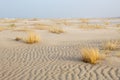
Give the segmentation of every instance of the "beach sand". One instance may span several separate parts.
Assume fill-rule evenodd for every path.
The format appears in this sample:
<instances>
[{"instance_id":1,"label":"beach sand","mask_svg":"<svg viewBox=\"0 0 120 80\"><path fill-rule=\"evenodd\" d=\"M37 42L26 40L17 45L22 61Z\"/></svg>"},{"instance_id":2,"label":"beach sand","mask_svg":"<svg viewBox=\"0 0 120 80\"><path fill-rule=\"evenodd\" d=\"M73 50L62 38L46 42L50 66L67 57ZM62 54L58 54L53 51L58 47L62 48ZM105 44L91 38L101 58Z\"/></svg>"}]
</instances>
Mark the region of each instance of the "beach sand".
<instances>
[{"instance_id":1,"label":"beach sand","mask_svg":"<svg viewBox=\"0 0 120 80\"><path fill-rule=\"evenodd\" d=\"M92 64L83 62L81 56L80 50L82 47L87 45L101 49L104 42L111 40L116 40L120 41L120 28L114 25L118 24L113 21L118 21L119 24L120 20L120 19L111 20L111 24L107 25L108 26L102 29L83 29L79 28L79 23L78 19L71 19L65 20L72 23L67 24L63 24L59 22L63 19L58 20L52 19L19 19L16 21L13 19L10 23L11 19L1 19L0 22L0 26L7 26L12 23L16 24L16 27L12 29L8 29L0 31L0 80L120 80L120 57L116 56L117 52L118 53L120 54L120 45L117 50L112 51L106 56L104 60L100 60L100 62L96 64ZM31 44L27 44L23 41L15 41L16 36L17 37L24 38L27 36L28 31L17 31L16 28L23 28L26 27L33 31L37 33L37 35L40 36L40 40L41 39L39 43ZM57 26L61 27L66 31L64 33L58 34L51 33L47 30L45 30L33 29L35 23L36 24L42 23L47 26L51 27L52 26ZM94 19L90 22L94 21L99 22L99 19ZM75 24L72 22L76 22Z\"/></svg>"}]
</instances>

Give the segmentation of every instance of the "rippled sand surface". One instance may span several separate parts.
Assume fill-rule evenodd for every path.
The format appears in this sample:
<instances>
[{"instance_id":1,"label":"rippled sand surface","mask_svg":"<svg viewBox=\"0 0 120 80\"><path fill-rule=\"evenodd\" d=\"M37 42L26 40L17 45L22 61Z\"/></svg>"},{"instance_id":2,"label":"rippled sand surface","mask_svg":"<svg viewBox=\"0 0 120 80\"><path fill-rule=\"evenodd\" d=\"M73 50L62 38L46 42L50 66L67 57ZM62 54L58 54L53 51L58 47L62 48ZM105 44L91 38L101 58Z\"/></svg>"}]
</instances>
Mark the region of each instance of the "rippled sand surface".
<instances>
[{"instance_id":1,"label":"rippled sand surface","mask_svg":"<svg viewBox=\"0 0 120 80\"><path fill-rule=\"evenodd\" d=\"M111 39L115 40L119 40L120 38L120 31L119 33L116 29L112 29L92 30L80 30L77 28L65 27L66 33L58 34L52 34L45 30L36 30L36 31L41 37L42 41L39 43L31 44L27 44L23 42L19 41L18 42L14 40L17 36L18 36L22 37L26 35L26 32L21 32L9 30L5 30L0 32L0 80L120 80L120 57L115 56L114 54L116 51L112 51L112 53L105 58L106 59L101 61L97 64L93 65L82 61L81 56L80 49L81 49L83 45L90 45L94 47L102 48L102 43L106 41ZM119 51L120 51L120 50L116 50Z\"/></svg>"}]
</instances>

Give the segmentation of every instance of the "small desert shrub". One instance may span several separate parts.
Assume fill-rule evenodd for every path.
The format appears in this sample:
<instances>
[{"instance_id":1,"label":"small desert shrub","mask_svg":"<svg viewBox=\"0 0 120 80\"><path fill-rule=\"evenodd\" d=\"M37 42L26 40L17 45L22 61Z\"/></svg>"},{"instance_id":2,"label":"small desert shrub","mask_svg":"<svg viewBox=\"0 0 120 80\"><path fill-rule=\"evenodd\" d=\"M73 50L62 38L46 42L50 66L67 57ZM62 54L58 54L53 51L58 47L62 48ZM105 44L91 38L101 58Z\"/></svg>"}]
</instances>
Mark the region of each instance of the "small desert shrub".
<instances>
[{"instance_id":1,"label":"small desert shrub","mask_svg":"<svg viewBox=\"0 0 120 80\"><path fill-rule=\"evenodd\" d=\"M40 37L36 34L33 32L29 32L29 33L26 39L25 40L26 43L31 44L36 43L40 41Z\"/></svg>"},{"instance_id":2,"label":"small desert shrub","mask_svg":"<svg viewBox=\"0 0 120 80\"><path fill-rule=\"evenodd\" d=\"M105 43L104 42L103 48L106 50L113 50L117 49L118 45L118 42L116 41L109 41Z\"/></svg>"},{"instance_id":3,"label":"small desert shrub","mask_svg":"<svg viewBox=\"0 0 120 80\"><path fill-rule=\"evenodd\" d=\"M49 30L49 32L58 34L66 32L61 28L57 27L51 27Z\"/></svg>"},{"instance_id":4,"label":"small desert shrub","mask_svg":"<svg viewBox=\"0 0 120 80\"><path fill-rule=\"evenodd\" d=\"M81 51L83 61L86 62L93 64L96 64L98 60L102 59L104 56L103 55L99 53L99 49L95 48L82 48Z\"/></svg>"},{"instance_id":5,"label":"small desert shrub","mask_svg":"<svg viewBox=\"0 0 120 80\"><path fill-rule=\"evenodd\" d=\"M13 28L17 26L15 24L11 24L10 23L9 27Z\"/></svg>"}]
</instances>

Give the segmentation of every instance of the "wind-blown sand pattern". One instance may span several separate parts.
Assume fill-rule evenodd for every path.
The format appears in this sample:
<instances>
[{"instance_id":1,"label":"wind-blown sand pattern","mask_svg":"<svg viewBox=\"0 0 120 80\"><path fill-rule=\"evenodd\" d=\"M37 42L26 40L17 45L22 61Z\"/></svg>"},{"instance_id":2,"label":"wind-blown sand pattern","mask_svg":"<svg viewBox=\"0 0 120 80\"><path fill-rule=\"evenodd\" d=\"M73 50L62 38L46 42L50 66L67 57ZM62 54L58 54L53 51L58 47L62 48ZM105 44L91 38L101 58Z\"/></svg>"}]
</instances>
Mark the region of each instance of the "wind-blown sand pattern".
<instances>
[{"instance_id":1,"label":"wind-blown sand pattern","mask_svg":"<svg viewBox=\"0 0 120 80\"><path fill-rule=\"evenodd\" d=\"M120 58L115 56L115 52L120 51L120 47L119 45L118 50L111 51L111 53L104 59L106 60L102 60L98 63L93 65L93 64L83 62L81 56L80 49L84 46L89 45L93 47L96 47L102 50L102 43L112 39L113 40L119 40L120 38L120 32L117 31L115 27L115 30L113 26L112 30L111 28L99 30L93 30L95 31L89 30L81 30L78 28L68 27L64 27L67 33L57 34L50 33L46 30L36 30L36 33L41 36L42 40L40 43L31 44L27 44L21 41L18 41L18 42L14 40L17 36L21 37L25 37L26 36L26 32L22 32L10 30L5 30L1 32L0 33L0 80L120 80Z\"/></svg>"}]
</instances>

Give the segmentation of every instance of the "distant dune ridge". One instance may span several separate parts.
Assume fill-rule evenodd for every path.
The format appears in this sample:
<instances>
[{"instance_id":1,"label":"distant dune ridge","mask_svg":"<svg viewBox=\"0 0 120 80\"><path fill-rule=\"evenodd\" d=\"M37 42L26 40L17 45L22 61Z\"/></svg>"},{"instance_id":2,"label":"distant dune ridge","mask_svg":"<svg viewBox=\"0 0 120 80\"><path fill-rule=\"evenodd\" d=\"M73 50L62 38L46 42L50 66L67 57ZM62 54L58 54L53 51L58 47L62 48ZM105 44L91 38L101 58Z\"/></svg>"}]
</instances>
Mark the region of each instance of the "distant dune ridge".
<instances>
[{"instance_id":1,"label":"distant dune ridge","mask_svg":"<svg viewBox=\"0 0 120 80\"><path fill-rule=\"evenodd\" d=\"M80 19L0 19L0 80L119 80L120 78L120 30L119 32L120 27L115 26L120 23L120 19L118 18L111 18L110 20L105 18L104 20L102 19L88 19L87 23L83 21L82 23ZM103 25L98 27L103 27L104 25L104 28L96 28L96 25ZM108 25L104 24L104 21L109 21ZM11 24L15 24L13 28L10 27ZM80 27L82 24L82 28ZM93 26L90 25L95 25ZM84 58L83 56L84 53Z\"/></svg>"}]
</instances>

